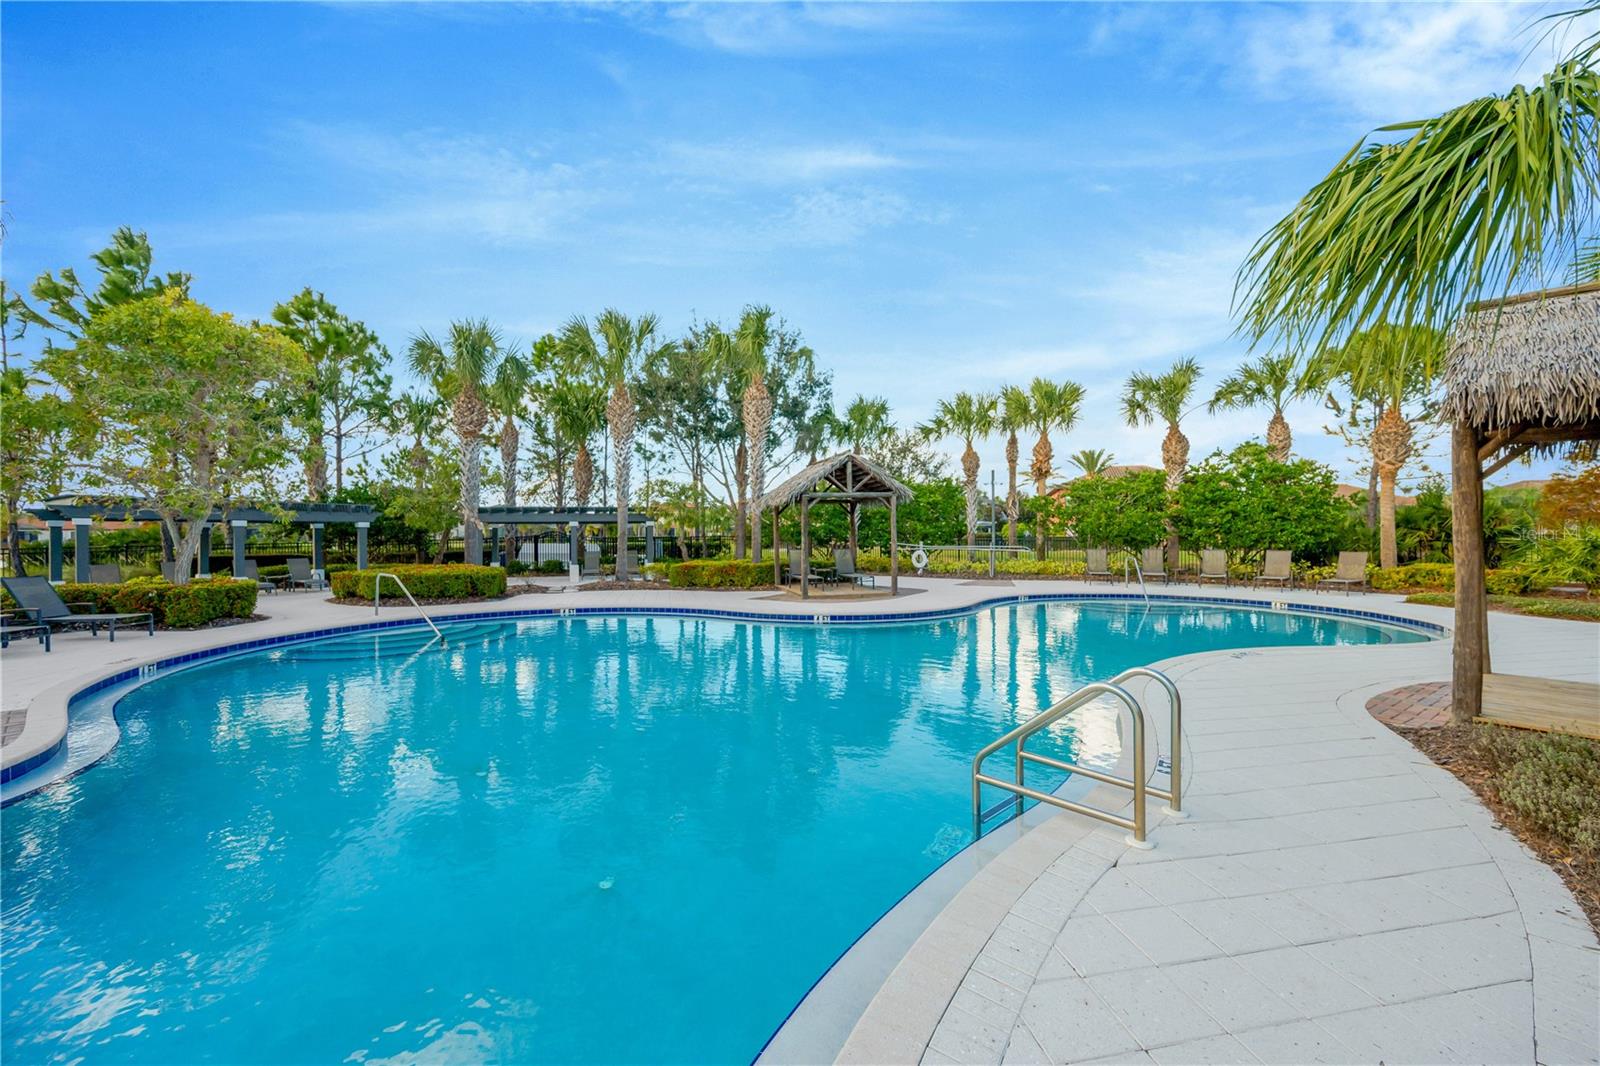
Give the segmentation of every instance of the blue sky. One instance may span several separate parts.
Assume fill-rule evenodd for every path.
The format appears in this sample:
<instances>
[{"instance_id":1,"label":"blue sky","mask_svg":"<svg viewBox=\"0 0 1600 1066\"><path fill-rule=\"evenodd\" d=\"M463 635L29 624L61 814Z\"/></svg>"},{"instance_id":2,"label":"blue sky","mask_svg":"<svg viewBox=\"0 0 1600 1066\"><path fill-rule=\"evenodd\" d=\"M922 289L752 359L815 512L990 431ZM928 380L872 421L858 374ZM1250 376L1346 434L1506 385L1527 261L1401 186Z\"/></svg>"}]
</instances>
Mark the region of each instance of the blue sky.
<instances>
[{"instance_id":1,"label":"blue sky","mask_svg":"<svg viewBox=\"0 0 1600 1066\"><path fill-rule=\"evenodd\" d=\"M1248 245L1365 131L1539 76L1545 53L1525 27L1549 6L1452 4L602 6L423 4L4 4L3 9L4 276L23 288L41 269L78 265L121 223L149 231L161 269L193 272L200 300L251 317L308 284L373 326L397 353L412 331L482 314L523 341L604 306L657 313L674 332L695 318L732 319L746 302L769 302L800 330L834 376L836 395L888 394L899 422L925 419L938 396L1044 375L1082 381L1090 395L1079 429L1056 443L1058 457L1081 447L1109 447L1121 462L1159 463L1160 430L1121 426L1116 401L1126 373L1198 356L1212 386L1246 354L1228 316L1233 274ZM1187 422L1194 458L1263 430L1267 412L1205 416ZM1314 404L1289 412L1298 448L1351 476L1352 464ZM986 468L1004 469L998 440L983 449ZM1544 465L1504 470L1501 482L1545 473ZM1442 466L1443 438L1426 449Z\"/></svg>"}]
</instances>

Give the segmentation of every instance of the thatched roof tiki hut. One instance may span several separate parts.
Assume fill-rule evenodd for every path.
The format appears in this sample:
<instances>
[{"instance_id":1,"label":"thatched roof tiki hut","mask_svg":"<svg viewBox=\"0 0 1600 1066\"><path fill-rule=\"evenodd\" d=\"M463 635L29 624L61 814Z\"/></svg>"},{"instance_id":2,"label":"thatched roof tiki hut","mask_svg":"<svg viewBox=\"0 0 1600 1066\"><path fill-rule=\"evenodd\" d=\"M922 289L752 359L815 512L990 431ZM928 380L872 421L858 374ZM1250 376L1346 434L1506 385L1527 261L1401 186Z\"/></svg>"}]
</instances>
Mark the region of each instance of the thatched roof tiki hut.
<instances>
[{"instance_id":1,"label":"thatched roof tiki hut","mask_svg":"<svg viewBox=\"0 0 1600 1066\"><path fill-rule=\"evenodd\" d=\"M811 548L809 515L813 504L823 502L843 505L849 513L852 551L855 547L856 515L862 503L887 505L889 517L890 595L898 594L897 505L913 499L913 492L877 463L861 455L847 452L811 464L766 493L754 504L758 512L767 511L771 513L774 583L782 583L779 520L781 512L792 505L800 507L801 547L802 556L809 559ZM809 569L801 575L801 598L809 598Z\"/></svg>"},{"instance_id":2,"label":"thatched roof tiki hut","mask_svg":"<svg viewBox=\"0 0 1600 1066\"><path fill-rule=\"evenodd\" d=\"M1457 329L1443 377L1442 415L1452 426L1453 536L1455 571L1455 617L1452 714L1456 723L1467 723L1482 712L1485 674L1490 674L1483 534L1483 480L1531 451L1552 453L1569 449L1575 444L1600 440L1600 283L1524 294L1474 305Z\"/></svg>"}]
</instances>

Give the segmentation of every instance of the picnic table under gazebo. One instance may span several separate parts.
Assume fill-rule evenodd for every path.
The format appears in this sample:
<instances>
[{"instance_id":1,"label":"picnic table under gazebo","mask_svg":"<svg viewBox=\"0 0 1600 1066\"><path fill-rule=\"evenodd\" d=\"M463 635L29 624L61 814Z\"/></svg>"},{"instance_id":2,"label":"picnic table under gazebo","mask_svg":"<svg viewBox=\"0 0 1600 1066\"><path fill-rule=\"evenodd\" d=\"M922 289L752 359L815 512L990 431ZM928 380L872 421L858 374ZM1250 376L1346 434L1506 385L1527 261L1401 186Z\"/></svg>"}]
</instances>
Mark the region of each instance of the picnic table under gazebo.
<instances>
[{"instance_id":1,"label":"picnic table under gazebo","mask_svg":"<svg viewBox=\"0 0 1600 1066\"><path fill-rule=\"evenodd\" d=\"M912 489L896 479L881 465L859 454L846 452L821 460L806 467L763 495L754 505L758 512L771 512L774 583L782 584L779 515L791 506L800 508L801 558L808 561L800 573L801 598L810 598L810 510L817 502L845 506L849 516L853 551L858 510L863 504L887 506L889 519L890 567L890 596L898 594L897 506L913 499Z\"/></svg>"}]
</instances>

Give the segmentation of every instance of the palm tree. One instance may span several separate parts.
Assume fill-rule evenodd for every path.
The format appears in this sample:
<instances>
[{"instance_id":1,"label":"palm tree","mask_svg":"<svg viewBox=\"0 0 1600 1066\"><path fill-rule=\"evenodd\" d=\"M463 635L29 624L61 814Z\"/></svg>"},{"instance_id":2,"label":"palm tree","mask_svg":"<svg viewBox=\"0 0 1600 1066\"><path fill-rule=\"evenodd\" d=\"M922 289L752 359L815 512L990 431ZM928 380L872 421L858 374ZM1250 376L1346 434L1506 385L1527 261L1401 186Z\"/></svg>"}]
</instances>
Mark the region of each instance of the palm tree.
<instances>
[{"instance_id":1,"label":"palm tree","mask_svg":"<svg viewBox=\"0 0 1600 1066\"><path fill-rule=\"evenodd\" d=\"M1382 127L1380 142L1364 138L1256 243L1240 270L1236 290L1246 332L1256 341L1272 336L1304 337L1316 351L1365 327L1385 323L1446 328L1492 286L1507 292L1525 278L1540 279L1553 260L1571 257L1583 227L1593 217L1600 180L1596 117L1600 115L1600 74L1593 66L1600 38L1588 35L1537 84L1471 100L1432 118ZM1592 14L1600 5L1592 1L1556 18Z\"/></svg>"},{"instance_id":2,"label":"palm tree","mask_svg":"<svg viewBox=\"0 0 1600 1066\"><path fill-rule=\"evenodd\" d=\"M1036 495L1042 503L1048 494L1048 481L1053 472L1053 447L1050 437L1052 428L1067 432L1075 426L1084 394L1081 385L1068 381L1056 383L1043 378L1034 378L1028 389L1029 427L1038 433L1038 439L1033 449L1030 474L1034 481ZM1044 516L1042 512L1036 517L1036 554L1042 560L1045 555Z\"/></svg>"},{"instance_id":3,"label":"palm tree","mask_svg":"<svg viewBox=\"0 0 1600 1066\"><path fill-rule=\"evenodd\" d=\"M517 461L521 436L516 422L526 414L528 390L532 377L531 367L515 352L507 354L501 363L493 380L486 391L486 398L491 411L502 420L499 441L504 504L508 507L516 507L518 499Z\"/></svg>"},{"instance_id":4,"label":"palm tree","mask_svg":"<svg viewBox=\"0 0 1600 1066\"><path fill-rule=\"evenodd\" d=\"M484 393L503 355L501 333L484 320L453 321L443 344L424 331L411 338L408 360L413 371L432 382L440 398L450 404L454 429L460 448L461 495L460 508L464 531L465 560L481 564L483 526L477 515L481 492L481 436L489 415Z\"/></svg>"},{"instance_id":5,"label":"palm tree","mask_svg":"<svg viewBox=\"0 0 1600 1066\"><path fill-rule=\"evenodd\" d=\"M1189 402L1201 374L1200 366L1192 357L1177 360L1168 372L1159 376L1137 371L1127 381L1122 403L1124 418L1129 426L1148 425L1159 419L1167 424L1167 432L1161 446L1166 492L1175 493L1186 471L1189 443L1180 428L1181 418L1188 413ZM1179 566L1177 537L1168 518L1167 564L1170 571L1176 571Z\"/></svg>"},{"instance_id":6,"label":"palm tree","mask_svg":"<svg viewBox=\"0 0 1600 1066\"><path fill-rule=\"evenodd\" d=\"M842 415L836 417L833 436L836 442L847 445L853 453L864 453L874 444L882 439L893 428L889 418L890 408L886 398L857 395L845 409Z\"/></svg>"},{"instance_id":7,"label":"palm tree","mask_svg":"<svg viewBox=\"0 0 1600 1066\"><path fill-rule=\"evenodd\" d=\"M756 505L764 491L767 437L770 430L773 408L772 398L766 383L769 351L773 338L771 323L773 312L765 305L746 309L731 340L734 363L743 382L741 408L747 451L746 475L749 486L752 561L760 563L762 540L761 515Z\"/></svg>"},{"instance_id":8,"label":"palm tree","mask_svg":"<svg viewBox=\"0 0 1600 1066\"><path fill-rule=\"evenodd\" d=\"M1366 403L1379 411L1371 436L1372 464L1380 485L1378 499L1380 566L1387 569L1398 565L1395 501L1397 475L1412 456L1413 425L1404 408L1425 396L1433 379L1441 369L1447 336L1432 328L1379 325L1357 332L1340 348L1327 351L1313 364L1321 381L1342 380L1355 403Z\"/></svg>"},{"instance_id":9,"label":"palm tree","mask_svg":"<svg viewBox=\"0 0 1600 1066\"><path fill-rule=\"evenodd\" d=\"M980 460L973 443L993 433L998 400L993 394L972 394L960 392L950 399L938 401L933 419L923 431L930 436L960 436L965 444L962 460L966 506L966 537L969 548L975 546L979 496L978 483Z\"/></svg>"},{"instance_id":10,"label":"palm tree","mask_svg":"<svg viewBox=\"0 0 1600 1066\"><path fill-rule=\"evenodd\" d=\"M630 387L645 365L661 356L670 345L657 342L658 318L649 314L632 319L614 308L601 312L593 329L583 317L574 317L563 329L561 344L576 360L589 367L610 390L605 410L613 446L613 464L617 507L617 536L616 575L620 580L628 577L626 544L631 467L637 411Z\"/></svg>"},{"instance_id":11,"label":"palm tree","mask_svg":"<svg viewBox=\"0 0 1600 1066\"><path fill-rule=\"evenodd\" d=\"M1207 406L1211 414L1222 410L1269 406L1273 413L1267 427L1266 440L1269 450L1279 462L1288 462L1292 445L1292 433L1283 412L1287 403L1315 391L1305 374L1301 372L1294 357L1286 353L1281 355L1265 355L1244 365L1220 384Z\"/></svg>"},{"instance_id":12,"label":"palm tree","mask_svg":"<svg viewBox=\"0 0 1600 1066\"><path fill-rule=\"evenodd\" d=\"M1084 477L1093 478L1103 475L1114 463L1114 456L1105 450L1093 449L1084 449L1068 457L1068 461L1078 468Z\"/></svg>"},{"instance_id":13,"label":"palm tree","mask_svg":"<svg viewBox=\"0 0 1600 1066\"><path fill-rule=\"evenodd\" d=\"M1006 385L1000 389L997 428L1007 434L1005 453L1008 471L1008 493L1005 505L1007 520L1007 544L1014 547L1017 540L1017 526L1020 510L1020 500L1018 491L1019 445L1018 433L1032 425L1032 409L1028 390L1016 385Z\"/></svg>"},{"instance_id":14,"label":"palm tree","mask_svg":"<svg viewBox=\"0 0 1600 1066\"><path fill-rule=\"evenodd\" d=\"M432 437L443 408L438 398L408 391L395 399L391 412L390 423L395 433L407 433L413 438L408 458L413 473L415 490L420 493L428 468L426 441Z\"/></svg>"},{"instance_id":15,"label":"palm tree","mask_svg":"<svg viewBox=\"0 0 1600 1066\"><path fill-rule=\"evenodd\" d=\"M606 394L603 386L575 377L558 380L548 391L546 404L552 416L556 438L573 446L573 485L575 505L580 508L587 507L594 488L595 470L589 442L605 423Z\"/></svg>"}]
</instances>

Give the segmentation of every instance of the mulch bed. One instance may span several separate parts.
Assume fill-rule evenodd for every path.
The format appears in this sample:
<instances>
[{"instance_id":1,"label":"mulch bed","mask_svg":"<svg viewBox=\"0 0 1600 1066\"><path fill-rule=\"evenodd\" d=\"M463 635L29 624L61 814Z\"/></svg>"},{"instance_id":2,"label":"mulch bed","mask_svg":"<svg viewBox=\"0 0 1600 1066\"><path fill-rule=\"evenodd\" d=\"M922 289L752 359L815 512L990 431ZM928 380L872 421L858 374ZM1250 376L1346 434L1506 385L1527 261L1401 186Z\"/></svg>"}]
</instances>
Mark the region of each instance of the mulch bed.
<instances>
[{"instance_id":1,"label":"mulch bed","mask_svg":"<svg viewBox=\"0 0 1600 1066\"><path fill-rule=\"evenodd\" d=\"M752 592L777 590L779 586L769 584L734 588L675 587L665 582L655 581L612 581L597 581L577 586L576 591L652 591L709 592Z\"/></svg>"},{"instance_id":2,"label":"mulch bed","mask_svg":"<svg viewBox=\"0 0 1600 1066\"><path fill-rule=\"evenodd\" d=\"M418 598L417 603L421 606L444 606L464 604L497 602L526 594L542 594L549 590L537 585L509 587L504 597L425 598ZM349 606L372 607L372 600L368 598L346 597L330 597L326 602ZM385 606L408 605L409 601L402 598L387 597L382 601Z\"/></svg>"},{"instance_id":3,"label":"mulch bed","mask_svg":"<svg viewBox=\"0 0 1600 1066\"><path fill-rule=\"evenodd\" d=\"M1600 860L1574 854L1571 848L1541 829L1531 825L1521 815L1501 804L1492 784L1491 769L1484 755L1474 747L1472 728L1451 727L1437 728L1405 728L1390 726L1397 732L1439 765L1454 774L1480 798L1503 826L1510 830L1543 861L1560 875L1584 911L1596 932L1600 934Z\"/></svg>"},{"instance_id":4,"label":"mulch bed","mask_svg":"<svg viewBox=\"0 0 1600 1066\"><path fill-rule=\"evenodd\" d=\"M268 616L261 614L254 614L246 618L232 617L216 619L198 626L177 628L158 623L156 627L158 632L193 632L203 630L224 628L267 620ZM130 627L124 626L118 631L126 633L136 632L138 627Z\"/></svg>"}]
</instances>

